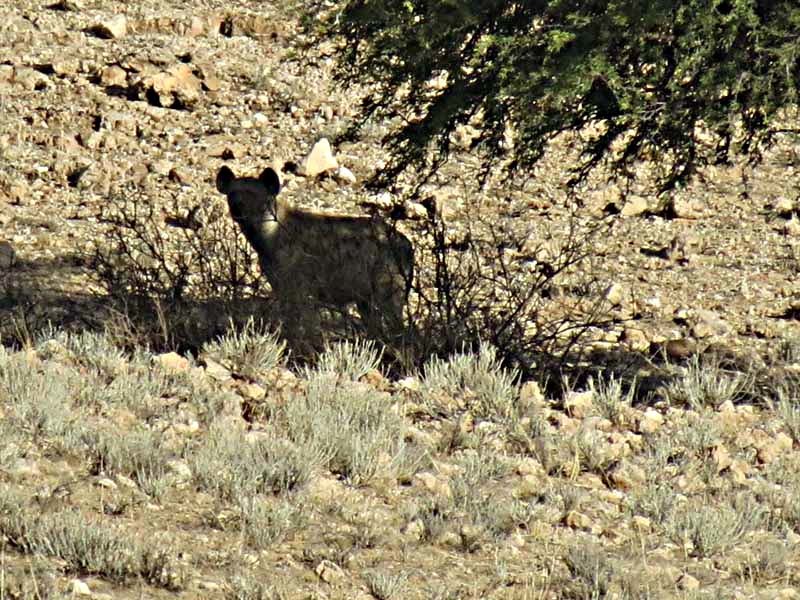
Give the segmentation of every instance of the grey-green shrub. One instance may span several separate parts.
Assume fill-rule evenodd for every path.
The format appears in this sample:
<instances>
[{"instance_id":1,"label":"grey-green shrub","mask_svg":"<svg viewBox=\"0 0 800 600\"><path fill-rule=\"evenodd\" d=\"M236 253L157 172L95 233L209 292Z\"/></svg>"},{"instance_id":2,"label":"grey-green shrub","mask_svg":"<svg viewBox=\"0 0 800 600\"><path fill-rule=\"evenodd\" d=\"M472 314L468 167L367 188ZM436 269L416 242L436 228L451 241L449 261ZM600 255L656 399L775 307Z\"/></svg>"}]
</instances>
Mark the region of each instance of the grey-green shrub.
<instances>
[{"instance_id":1,"label":"grey-green shrub","mask_svg":"<svg viewBox=\"0 0 800 600\"><path fill-rule=\"evenodd\" d=\"M396 470L395 461L403 455L404 442L403 437L404 426L401 418L393 411L389 395L378 392L367 385L342 380L333 374L317 373L311 375L305 394L287 403L283 409L288 435L296 444L319 449L325 457L325 466L334 472L341 474L354 485L364 484L383 471L393 475Z\"/></svg>"},{"instance_id":2,"label":"grey-green shrub","mask_svg":"<svg viewBox=\"0 0 800 600\"><path fill-rule=\"evenodd\" d=\"M456 399L465 395L468 400L466 407L478 417L503 421L516 417L519 382L519 373L515 370L510 370L503 368L492 346L484 344L474 353L465 352L457 353L445 360L434 357L425 367L422 382L423 402L429 403L434 411L443 408L436 405L435 395L442 392Z\"/></svg>"},{"instance_id":3,"label":"grey-green shrub","mask_svg":"<svg viewBox=\"0 0 800 600\"><path fill-rule=\"evenodd\" d=\"M251 316L239 332L231 323L229 332L214 341L203 344L203 351L230 368L235 372L250 378L258 378L282 363L286 344L280 340L277 333L268 331L257 325Z\"/></svg>"}]
</instances>

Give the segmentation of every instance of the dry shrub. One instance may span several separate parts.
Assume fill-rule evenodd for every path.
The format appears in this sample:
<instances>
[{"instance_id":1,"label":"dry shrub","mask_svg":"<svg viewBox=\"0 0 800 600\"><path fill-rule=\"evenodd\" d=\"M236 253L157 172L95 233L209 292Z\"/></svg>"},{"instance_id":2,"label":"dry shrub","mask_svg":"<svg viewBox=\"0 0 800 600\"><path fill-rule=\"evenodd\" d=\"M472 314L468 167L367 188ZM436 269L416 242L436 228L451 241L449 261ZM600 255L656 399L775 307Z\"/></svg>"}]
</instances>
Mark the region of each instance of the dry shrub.
<instances>
[{"instance_id":1,"label":"dry shrub","mask_svg":"<svg viewBox=\"0 0 800 600\"><path fill-rule=\"evenodd\" d=\"M109 199L101 217L103 228L93 252L95 275L109 297L111 307L117 316L115 320L117 334L133 336L156 347L198 347L205 341L226 330L230 317L238 324L254 312L264 312L265 282L260 276L255 257L233 226L223 203L205 203L189 206L176 197L166 210L159 209L141 190L130 187Z\"/></svg>"},{"instance_id":2,"label":"dry shrub","mask_svg":"<svg viewBox=\"0 0 800 600\"><path fill-rule=\"evenodd\" d=\"M573 216L563 229L549 228L522 216L531 213L512 206L493 206L488 210L474 202L467 212L471 218L456 231L445 223L432 202L424 202L430 214L416 237L416 297L408 309L413 327L412 354L418 365L432 355L448 355L487 344L497 349L498 355L507 366L518 368L525 374L578 360L579 341L589 332L607 324L601 286L591 267L595 237L607 227L604 221L583 223Z\"/></svg>"}]
</instances>

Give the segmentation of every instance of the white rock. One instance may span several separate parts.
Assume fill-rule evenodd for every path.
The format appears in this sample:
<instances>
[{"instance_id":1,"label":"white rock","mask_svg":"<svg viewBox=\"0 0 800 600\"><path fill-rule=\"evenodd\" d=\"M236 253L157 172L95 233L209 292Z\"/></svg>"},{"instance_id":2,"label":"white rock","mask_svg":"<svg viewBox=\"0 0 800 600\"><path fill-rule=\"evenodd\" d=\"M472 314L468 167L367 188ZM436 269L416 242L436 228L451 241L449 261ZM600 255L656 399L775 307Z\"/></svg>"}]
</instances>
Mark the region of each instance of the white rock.
<instances>
[{"instance_id":1,"label":"white rock","mask_svg":"<svg viewBox=\"0 0 800 600\"><path fill-rule=\"evenodd\" d=\"M608 302L613 306L619 306L622 304L625 290L624 290L623 286L617 283L613 283L606 289L605 293L605 297Z\"/></svg>"},{"instance_id":2,"label":"white rock","mask_svg":"<svg viewBox=\"0 0 800 600\"><path fill-rule=\"evenodd\" d=\"M70 583L71 594L74 596L91 596L92 593L88 585L83 581L79 579L73 579Z\"/></svg>"},{"instance_id":3,"label":"white rock","mask_svg":"<svg viewBox=\"0 0 800 600\"><path fill-rule=\"evenodd\" d=\"M300 167L300 173L308 177L314 177L322 173L330 171L335 171L338 167L338 163L333 155L329 141L325 138L321 138L314 146L309 154L304 160Z\"/></svg>"},{"instance_id":4,"label":"white rock","mask_svg":"<svg viewBox=\"0 0 800 600\"><path fill-rule=\"evenodd\" d=\"M335 174L336 179L344 183L352 184L356 183L357 180L354 174L347 167L339 166Z\"/></svg>"}]
</instances>

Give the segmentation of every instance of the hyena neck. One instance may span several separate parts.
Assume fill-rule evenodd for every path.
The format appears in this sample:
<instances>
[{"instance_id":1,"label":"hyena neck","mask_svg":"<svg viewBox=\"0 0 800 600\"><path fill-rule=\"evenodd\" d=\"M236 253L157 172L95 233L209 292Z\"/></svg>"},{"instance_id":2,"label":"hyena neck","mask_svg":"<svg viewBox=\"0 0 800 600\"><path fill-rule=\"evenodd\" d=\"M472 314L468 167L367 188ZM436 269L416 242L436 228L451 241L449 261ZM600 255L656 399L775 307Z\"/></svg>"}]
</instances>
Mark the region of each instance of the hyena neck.
<instances>
[{"instance_id":1,"label":"hyena neck","mask_svg":"<svg viewBox=\"0 0 800 600\"><path fill-rule=\"evenodd\" d=\"M244 221L239 223L244 236L259 256L265 258L271 262L277 250L278 238L280 227L279 223L275 219L271 219L258 223L250 221Z\"/></svg>"}]
</instances>

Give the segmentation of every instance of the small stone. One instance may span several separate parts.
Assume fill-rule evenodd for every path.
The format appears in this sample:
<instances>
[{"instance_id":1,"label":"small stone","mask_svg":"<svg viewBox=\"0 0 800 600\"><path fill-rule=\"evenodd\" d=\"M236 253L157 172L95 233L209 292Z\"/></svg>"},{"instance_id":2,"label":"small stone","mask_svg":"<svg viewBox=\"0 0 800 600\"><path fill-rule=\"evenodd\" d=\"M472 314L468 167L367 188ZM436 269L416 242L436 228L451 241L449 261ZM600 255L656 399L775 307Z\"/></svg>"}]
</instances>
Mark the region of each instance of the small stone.
<instances>
[{"instance_id":1,"label":"small stone","mask_svg":"<svg viewBox=\"0 0 800 600\"><path fill-rule=\"evenodd\" d=\"M5 470L8 475L16 479L22 479L30 477L37 477L41 475L40 470L36 461L28 458L16 458Z\"/></svg>"},{"instance_id":2,"label":"small stone","mask_svg":"<svg viewBox=\"0 0 800 600\"><path fill-rule=\"evenodd\" d=\"M697 219L703 216L703 206L698 200L694 199L687 200L675 199L672 205L673 211L676 217L686 219Z\"/></svg>"},{"instance_id":3,"label":"small stone","mask_svg":"<svg viewBox=\"0 0 800 600\"><path fill-rule=\"evenodd\" d=\"M702 309L696 310L696 317L697 321L692 328L692 334L697 338L704 338L716 336L723 336L731 333L732 327L716 313L710 310Z\"/></svg>"},{"instance_id":4,"label":"small stone","mask_svg":"<svg viewBox=\"0 0 800 600\"><path fill-rule=\"evenodd\" d=\"M638 432L650 434L658 430L664 424L664 417L656 410L651 408L651 409L646 410L639 420Z\"/></svg>"},{"instance_id":5,"label":"small stone","mask_svg":"<svg viewBox=\"0 0 800 600\"><path fill-rule=\"evenodd\" d=\"M644 305L651 309L657 310L662 307L662 302L659 296L654 296L644 299Z\"/></svg>"},{"instance_id":6,"label":"small stone","mask_svg":"<svg viewBox=\"0 0 800 600\"><path fill-rule=\"evenodd\" d=\"M469 548L475 548L481 537L483 532L480 528L470 524L463 524L459 530L462 546Z\"/></svg>"},{"instance_id":7,"label":"small stone","mask_svg":"<svg viewBox=\"0 0 800 600\"><path fill-rule=\"evenodd\" d=\"M185 64L179 64L168 69L142 78L135 86L140 96L152 105L168 108L178 107L183 108L189 108L198 100L202 87L201 82L194 74L189 66Z\"/></svg>"},{"instance_id":8,"label":"small stone","mask_svg":"<svg viewBox=\"0 0 800 600\"><path fill-rule=\"evenodd\" d=\"M677 583L678 587L682 590L687 591L691 591L698 590L700 586L699 580L692 576L688 574L683 574L680 578Z\"/></svg>"},{"instance_id":9,"label":"small stone","mask_svg":"<svg viewBox=\"0 0 800 600\"><path fill-rule=\"evenodd\" d=\"M573 529L590 530L592 523L590 518L586 515L573 509L564 518L564 524Z\"/></svg>"},{"instance_id":10,"label":"small stone","mask_svg":"<svg viewBox=\"0 0 800 600\"><path fill-rule=\"evenodd\" d=\"M179 373L188 371L190 367L190 363L189 360L174 352L170 352L157 355L154 359L159 366L166 371L172 373Z\"/></svg>"},{"instance_id":11,"label":"small stone","mask_svg":"<svg viewBox=\"0 0 800 600\"><path fill-rule=\"evenodd\" d=\"M627 217L639 216L646 213L648 210L648 202L646 198L639 196L630 196L627 200L621 211L621 215Z\"/></svg>"},{"instance_id":12,"label":"small stone","mask_svg":"<svg viewBox=\"0 0 800 600\"><path fill-rule=\"evenodd\" d=\"M169 472L177 479L181 481L188 481L192 479L193 475L192 471L187 462L183 460L174 459L166 462L166 466Z\"/></svg>"},{"instance_id":13,"label":"small stone","mask_svg":"<svg viewBox=\"0 0 800 600\"><path fill-rule=\"evenodd\" d=\"M375 389L383 391L387 391L390 387L390 383L386 377L377 369L372 369L361 377L359 381L366 384Z\"/></svg>"},{"instance_id":14,"label":"small stone","mask_svg":"<svg viewBox=\"0 0 800 600\"><path fill-rule=\"evenodd\" d=\"M541 477L545 475L544 470L540 462L536 459L532 457L523 457L518 459L515 469L516 473L521 476L534 475Z\"/></svg>"},{"instance_id":15,"label":"small stone","mask_svg":"<svg viewBox=\"0 0 800 600\"><path fill-rule=\"evenodd\" d=\"M610 474L610 479L616 489L628 491L640 488L646 483L646 474L642 468L623 460Z\"/></svg>"},{"instance_id":16,"label":"small stone","mask_svg":"<svg viewBox=\"0 0 800 600\"><path fill-rule=\"evenodd\" d=\"M448 481L437 478L432 472L422 472L414 475L414 482L436 495L443 497L450 497L452 494Z\"/></svg>"},{"instance_id":17,"label":"small stone","mask_svg":"<svg viewBox=\"0 0 800 600\"><path fill-rule=\"evenodd\" d=\"M737 459L732 461L729 469L734 482L738 485L745 485L748 477L752 469L748 462Z\"/></svg>"},{"instance_id":18,"label":"small stone","mask_svg":"<svg viewBox=\"0 0 800 600\"><path fill-rule=\"evenodd\" d=\"M344 575L342 568L328 560L324 560L319 563L315 569L315 572L321 580L326 583L330 584L342 579Z\"/></svg>"},{"instance_id":19,"label":"small stone","mask_svg":"<svg viewBox=\"0 0 800 600\"><path fill-rule=\"evenodd\" d=\"M645 332L640 329L634 328L625 328L623 332L621 340L625 347L634 352L648 352L650 347L650 342Z\"/></svg>"},{"instance_id":20,"label":"small stone","mask_svg":"<svg viewBox=\"0 0 800 600\"><path fill-rule=\"evenodd\" d=\"M336 179L343 183L351 184L355 184L357 180L355 176L349 168L343 166L339 166L335 173Z\"/></svg>"},{"instance_id":21,"label":"small stone","mask_svg":"<svg viewBox=\"0 0 800 600\"><path fill-rule=\"evenodd\" d=\"M316 502L329 502L343 494L343 486L337 479L331 476L326 476L320 475L313 478L304 485L303 490L303 495L306 496Z\"/></svg>"},{"instance_id":22,"label":"small stone","mask_svg":"<svg viewBox=\"0 0 800 600\"><path fill-rule=\"evenodd\" d=\"M321 138L314 146L308 156L305 158L300 167L300 173L308 177L315 177L320 174L330 171L334 171L338 169L338 163L333 154L329 141L325 138Z\"/></svg>"},{"instance_id":23,"label":"small stone","mask_svg":"<svg viewBox=\"0 0 800 600\"><path fill-rule=\"evenodd\" d=\"M543 486L543 477L534 475L524 475L520 480L513 490L512 495L517 499L523 501L541 496Z\"/></svg>"},{"instance_id":24,"label":"small stone","mask_svg":"<svg viewBox=\"0 0 800 600\"><path fill-rule=\"evenodd\" d=\"M422 204L417 202L408 201L404 203L403 207L407 218L411 220L424 220L428 218L428 211Z\"/></svg>"},{"instance_id":25,"label":"small stone","mask_svg":"<svg viewBox=\"0 0 800 600\"><path fill-rule=\"evenodd\" d=\"M208 147L207 153L209 157L220 158L228 160L241 158L247 154L246 148L241 144L230 139L225 138L220 135L207 139Z\"/></svg>"},{"instance_id":26,"label":"small stone","mask_svg":"<svg viewBox=\"0 0 800 600\"><path fill-rule=\"evenodd\" d=\"M440 546L451 548L459 548L462 544L460 535L454 531L445 531L436 538L435 543Z\"/></svg>"},{"instance_id":27,"label":"small stone","mask_svg":"<svg viewBox=\"0 0 800 600\"><path fill-rule=\"evenodd\" d=\"M800 221L795 215L791 215L793 216L783 225L783 232L788 235L793 237L800 236Z\"/></svg>"},{"instance_id":28,"label":"small stone","mask_svg":"<svg viewBox=\"0 0 800 600\"><path fill-rule=\"evenodd\" d=\"M779 432L774 438L770 438L765 432L756 429L753 433L754 444L757 448L757 457L762 464L768 464L773 462L780 456L787 452L790 452L793 446L793 442L792 438L783 432Z\"/></svg>"},{"instance_id":29,"label":"small stone","mask_svg":"<svg viewBox=\"0 0 800 600\"><path fill-rule=\"evenodd\" d=\"M132 479L124 475L118 474L115 477L118 484L122 486L131 490L135 490L138 489L138 484Z\"/></svg>"},{"instance_id":30,"label":"small stone","mask_svg":"<svg viewBox=\"0 0 800 600\"><path fill-rule=\"evenodd\" d=\"M723 413L736 412L736 409L731 399L727 399L717 407L717 412Z\"/></svg>"},{"instance_id":31,"label":"small stone","mask_svg":"<svg viewBox=\"0 0 800 600\"><path fill-rule=\"evenodd\" d=\"M111 66L108 66L103 69L100 74L100 84L105 87L124 87L127 83L127 72L116 64Z\"/></svg>"},{"instance_id":32,"label":"small stone","mask_svg":"<svg viewBox=\"0 0 800 600\"><path fill-rule=\"evenodd\" d=\"M98 23L90 27L90 31L99 37L107 39L117 39L125 36L127 32L127 19L125 15L120 14Z\"/></svg>"},{"instance_id":33,"label":"small stone","mask_svg":"<svg viewBox=\"0 0 800 600\"><path fill-rule=\"evenodd\" d=\"M14 82L21 87L27 90L42 90L48 88L50 85L50 80L48 76L34 69L25 67L15 68L14 75Z\"/></svg>"},{"instance_id":34,"label":"small stone","mask_svg":"<svg viewBox=\"0 0 800 600\"><path fill-rule=\"evenodd\" d=\"M473 415L468 411L460 416L457 422L457 426L458 430L461 435L466 435L473 432L475 424Z\"/></svg>"},{"instance_id":35,"label":"small stone","mask_svg":"<svg viewBox=\"0 0 800 600\"><path fill-rule=\"evenodd\" d=\"M576 418L581 419L589 414L593 408L594 396L594 392L591 390L580 392L570 392L567 397L565 403L565 407L569 415Z\"/></svg>"},{"instance_id":36,"label":"small stone","mask_svg":"<svg viewBox=\"0 0 800 600\"><path fill-rule=\"evenodd\" d=\"M198 582L198 588L209 591L216 592L222 590L222 586L217 582L204 580Z\"/></svg>"},{"instance_id":37,"label":"small stone","mask_svg":"<svg viewBox=\"0 0 800 600\"><path fill-rule=\"evenodd\" d=\"M95 483L99 487L103 488L112 490L116 490L118 487L117 483L113 480L109 478L105 477L100 477L102 478L97 479Z\"/></svg>"},{"instance_id":38,"label":"small stone","mask_svg":"<svg viewBox=\"0 0 800 600\"><path fill-rule=\"evenodd\" d=\"M795 210L795 206L793 200L785 196L780 196L776 201L774 205L774 209L779 216L787 219L791 217Z\"/></svg>"},{"instance_id":39,"label":"small stone","mask_svg":"<svg viewBox=\"0 0 800 600\"><path fill-rule=\"evenodd\" d=\"M87 583L79 579L73 579L70 583L70 588L72 596L91 596L92 593Z\"/></svg>"},{"instance_id":40,"label":"small stone","mask_svg":"<svg viewBox=\"0 0 800 600\"><path fill-rule=\"evenodd\" d=\"M732 465L732 459L730 453L724 445L721 444L714 447L711 454L713 460L715 464L717 473L719 473L728 468Z\"/></svg>"},{"instance_id":41,"label":"small stone","mask_svg":"<svg viewBox=\"0 0 800 600\"><path fill-rule=\"evenodd\" d=\"M226 381L230 379L231 375L230 371L221 364L206 355L203 359L205 366L206 375L217 381Z\"/></svg>"},{"instance_id":42,"label":"small stone","mask_svg":"<svg viewBox=\"0 0 800 600\"><path fill-rule=\"evenodd\" d=\"M421 387L421 383L418 377L413 376L409 376L398 380L396 384L398 388L403 389L414 392L420 391Z\"/></svg>"},{"instance_id":43,"label":"small stone","mask_svg":"<svg viewBox=\"0 0 800 600\"><path fill-rule=\"evenodd\" d=\"M237 387L240 395L245 399L257 401L263 400L266 396L266 389L258 384L254 383L241 382Z\"/></svg>"},{"instance_id":44,"label":"small stone","mask_svg":"<svg viewBox=\"0 0 800 600\"><path fill-rule=\"evenodd\" d=\"M611 306L617 307L621 306L624 298L625 291L622 285L615 283L609 286L606 290L605 295L606 300L611 304Z\"/></svg>"},{"instance_id":45,"label":"small stone","mask_svg":"<svg viewBox=\"0 0 800 600\"><path fill-rule=\"evenodd\" d=\"M546 400L544 395L538 382L533 381L529 381L522 384L519 391L519 399L521 404L532 407L543 406Z\"/></svg>"},{"instance_id":46,"label":"small stone","mask_svg":"<svg viewBox=\"0 0 800 600\"><path fill-rule=\"evenodd\" d=\"M55 75L66 76L75 75L79 69L79 64L77 60L73 59L65 59L53 62L51 66Z\"/></svg>"}]
</instances>

